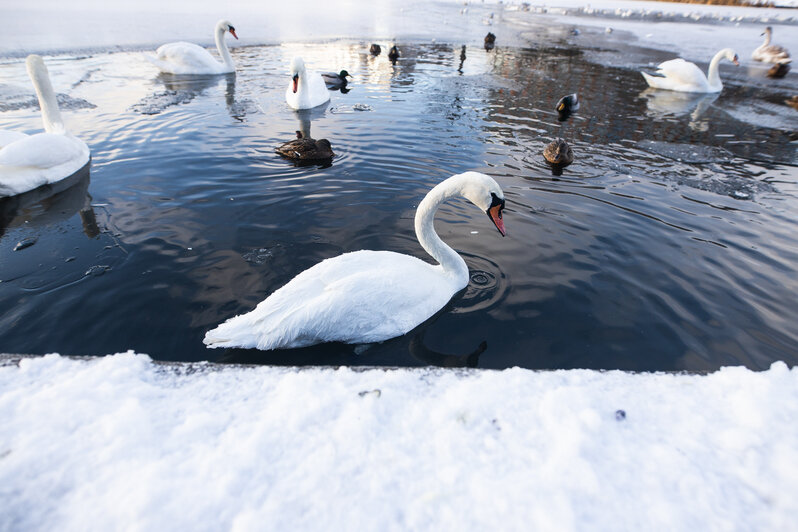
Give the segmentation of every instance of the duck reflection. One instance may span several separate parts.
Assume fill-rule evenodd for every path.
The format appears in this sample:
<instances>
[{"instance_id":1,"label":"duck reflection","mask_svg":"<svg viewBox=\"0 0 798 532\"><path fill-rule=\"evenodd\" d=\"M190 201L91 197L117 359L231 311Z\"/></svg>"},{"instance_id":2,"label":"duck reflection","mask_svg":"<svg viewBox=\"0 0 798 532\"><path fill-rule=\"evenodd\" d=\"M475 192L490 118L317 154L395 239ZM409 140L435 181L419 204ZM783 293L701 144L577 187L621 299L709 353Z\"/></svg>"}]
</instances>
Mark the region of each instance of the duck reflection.
<instances>
[{"instance_id":1,"label":"duck reflection","mask_svg":"<svg viewBox=\"0 0 798 532\"><path fill-rule=\"evenodd\" d=\"M9 228L23 225L27 228L43 227L67 220L77 212L80 216L84 234L89 238L96 238L100 233L95 214L91 203L92 199L88 191L90 180L89 164L70 177L50 185L46 185L23 194L0 199L0 237Z\"/></svg>"},{"instance_id":2,"label":"duck reflection","mask_svg":"<svg viewBox=\"0 0 798 532\"><path fill-rule=\"evenodd\" d=\"M706 129L706 124L697 121L712 105L715 100L719 97L719 93L689 93L659 90L651 88L647 88L638 95L647 102L647 116L661 118L668 116L690 116L689 124L692 129L702 131Z\"/></svg>"}]
</instances>

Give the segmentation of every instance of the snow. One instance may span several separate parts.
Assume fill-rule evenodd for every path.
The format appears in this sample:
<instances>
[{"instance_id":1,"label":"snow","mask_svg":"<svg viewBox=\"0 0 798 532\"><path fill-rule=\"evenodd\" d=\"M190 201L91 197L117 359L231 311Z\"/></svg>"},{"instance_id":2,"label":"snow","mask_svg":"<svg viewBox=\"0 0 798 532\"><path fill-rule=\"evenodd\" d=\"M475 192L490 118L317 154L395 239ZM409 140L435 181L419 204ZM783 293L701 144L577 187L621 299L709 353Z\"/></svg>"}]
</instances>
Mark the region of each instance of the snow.
<instances>
[{"instance_id":1,"label":"snow","mask_svg":"<svg viewBox=\"0 0 798 532\"><path fill-rule=\"evenodd\" d=\"M582 370L543 372L523 370L485 371L289 368L162 364L131 352L86 361L57 356L0 360L0 530L311 530L577 530L794 530L798 501L798 372L779 362L763 373L728 367L710 375L636 374Z\"/></svg>"}]
</instances>

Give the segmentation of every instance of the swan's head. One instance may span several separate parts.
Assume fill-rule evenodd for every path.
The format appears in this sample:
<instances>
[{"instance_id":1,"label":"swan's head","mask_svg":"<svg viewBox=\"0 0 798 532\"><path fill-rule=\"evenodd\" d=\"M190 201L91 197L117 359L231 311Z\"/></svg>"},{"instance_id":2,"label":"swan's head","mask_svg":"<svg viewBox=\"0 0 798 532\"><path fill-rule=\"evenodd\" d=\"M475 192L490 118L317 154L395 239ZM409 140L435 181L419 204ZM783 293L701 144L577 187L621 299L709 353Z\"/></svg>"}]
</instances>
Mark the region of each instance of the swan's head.
<instances>
[{"instance_id":1,"label":"swan's head","mask_svg":"<svg viewBox=\"0 0 798 532\"><path fill-rule=\"evenodd\" d=\"M492 177L478 172L467 172L459 175L463 182L461 192L463 196L485 212L502 235L506 237L506 232L503 221L503 212L505 205L505 200L504 195L500 187Z\"/></svg>"},{"instance_id":2,"label":"swan's head","mask_svg":"<svg viewBox=\"0 0 798 532\"><path fill-rule=\"evenodd\" d=\"M235 29L232 24L228 21L223 19L218 21L216 26L216 30L221 33L228 32L236 39L238 40L237 33L236 35Z\"/></svg>"},{"instance_id":3,"label":"swan's head","mask_svg":"<svg viewBox=\"0 0 798 532\"><path fill-rule=\"evenodd\" d=\"M761 35L762 36L767 35L771 35L772 31L772 27L769 26L765 28L765 29Z\"/></svg>"},{"instance_id":4,"label":"swan's head","mask_svg":"<svg viewBox=\"0 0 798 532\"><path fill-rule=\"evenodd\" d=\"M739 67L739 63L738 56L734 50L730 48L727 48L723 50L724 54L723 58L725 58Z\"/></svg>"},{"instance_id":5,"label":"swan's head","mask_svg":"<svg viewBox=\"0 0 798 532\"><path fill-rule=\"evenodd\" d=\"M291 66L291 74L293 83L292 88L293 92L296 93L298 89L298 84L300 76L304 76L306 72L305 64L302 58L297 56L292 59Z\"/></svg>"}]
</instances>

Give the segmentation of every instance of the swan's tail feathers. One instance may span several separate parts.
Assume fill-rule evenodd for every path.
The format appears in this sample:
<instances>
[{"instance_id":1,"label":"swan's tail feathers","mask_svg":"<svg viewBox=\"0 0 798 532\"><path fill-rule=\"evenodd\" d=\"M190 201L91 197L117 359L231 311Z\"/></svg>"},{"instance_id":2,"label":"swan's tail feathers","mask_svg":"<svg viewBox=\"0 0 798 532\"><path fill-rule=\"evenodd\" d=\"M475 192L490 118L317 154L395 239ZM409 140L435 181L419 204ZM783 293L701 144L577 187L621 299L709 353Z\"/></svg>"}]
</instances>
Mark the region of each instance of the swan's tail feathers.
<instances>
[{"instance_id":1,"label":"swan's tail feathers","mask_svg":"<svg viewBox=\"0 0 798 532\"><path fill-rule=\"evenodd\" d=\"M640 72L648 84L650 86L654 88L662 88L662 81L666 79L664 75L658 74L660 73L651 74L644 72Z\"/></svg>"}]
</instances>

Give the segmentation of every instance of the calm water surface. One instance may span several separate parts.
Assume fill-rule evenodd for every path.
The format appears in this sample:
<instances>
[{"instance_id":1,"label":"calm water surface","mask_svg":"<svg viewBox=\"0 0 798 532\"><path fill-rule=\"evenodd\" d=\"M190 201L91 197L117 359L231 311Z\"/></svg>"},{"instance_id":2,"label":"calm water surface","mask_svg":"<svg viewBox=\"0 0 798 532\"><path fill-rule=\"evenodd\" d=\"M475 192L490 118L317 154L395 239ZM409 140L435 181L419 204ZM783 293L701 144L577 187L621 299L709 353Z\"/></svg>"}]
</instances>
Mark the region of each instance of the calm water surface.
<instances>
[{"instance_id":1,"label":"calm water surface","mask_svg":"<svg viewBox=\"0 0 798 532\"><path fill-rule=\"evenodd\" d=\"M246 362L275 364L468 365L492 368L614 368L634 370L707 370L734 363L763 369L776 359L798 364L798 179L795 111L782 104L786 91L745 83L745 74L722 68L727 85L720 97L650 92L637 72L590 63L581 50L566 46L483 49L470 46L460 66L460 44L406 44L398 64L365 55L365 43L335 43L250 47L234 50L238 76L183 78L159 75L135 52L47 58L56 90L70 95L62 101L68 126L92 148L91 172L74 177L66 190L37 192L0 203L0 352L98 355L133 349L161 360ZM442 179L469 169L494 175L507 194L506 238L501 238L485 215L464 200L448 203L439 212L436 224L440 236L463 255L471 271L471 284L440 313L407 335L364 349L338 344L286 351L207 350L201 342L206 331L228 318L249 310L299 272L328 257L359 249L387 249L427 258L412 232L415 208L425 193ZM320 70L348 70L355 76L349 93L334 92L329 106L298 115L284 103L288 64L295 53ZM273 151L300 129L330 141L337 156L330 165L294 166ZM36 132L41 122L29 99L16 93L0 107L0 127ZM556 176L541 158L543 147L557 135L569 140L577 161ZM579 90L582 108L564 124L552 110L562 95ZM3 80L30 92L23 64L16 58L0 65ZM36 243L14 252L20 242Z\"/></svg>"}]
</instances>

